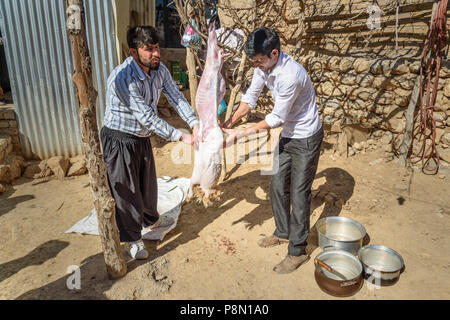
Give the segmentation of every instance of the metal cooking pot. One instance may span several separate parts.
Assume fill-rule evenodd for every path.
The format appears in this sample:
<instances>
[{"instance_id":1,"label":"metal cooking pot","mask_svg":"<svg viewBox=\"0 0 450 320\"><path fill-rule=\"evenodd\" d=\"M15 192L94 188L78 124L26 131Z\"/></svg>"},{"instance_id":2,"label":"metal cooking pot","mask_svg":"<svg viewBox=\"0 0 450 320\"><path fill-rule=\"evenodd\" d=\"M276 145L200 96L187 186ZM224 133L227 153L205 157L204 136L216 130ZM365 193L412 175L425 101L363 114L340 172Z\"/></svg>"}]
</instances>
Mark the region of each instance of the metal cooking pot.
<instances>
[{"instance_id":1,"label":"metal cooking pot","mask_svg":"<svg viewBox=\"0 0 450 320\"><path fill-rule=\"evenodd\" d=\"M358 256L364 267L365 279L369 282L373 284L386 286L394 284L398 281L401 272L404 267L403 257L394 250L384 246L378 245L366 245L358 251Z\"/></svg>"},{"instance_id":2,"label":"metal cooking pot","mask_svg":"<svg viewBox=\"0 0 450 320\"><path fill-rule=\"evenodd\" d=\"M319 220L316 224L316 229L318 233L318 241L319 245L324 251L330 249L340 249L345 250L355 255L357 254L362 245L362 241L366 234L365 228L359 223L351 219L343 217L327 217Z\"/></svg>"},{"instance_id":3,"label":"metal cooking pot","mask_svg":"<svg viewBox=\"0 0 450 320\"><path fill-rule=\"evenodd\" d=\"M315 279L321 290L328 294L339 297L346 297L351 296L358 292L361 288L363 283L363 268L361 262L355 256L348 252L343 250L328 250L319 254L314 261L315 265Z\"/></svg>"}]
</instances>

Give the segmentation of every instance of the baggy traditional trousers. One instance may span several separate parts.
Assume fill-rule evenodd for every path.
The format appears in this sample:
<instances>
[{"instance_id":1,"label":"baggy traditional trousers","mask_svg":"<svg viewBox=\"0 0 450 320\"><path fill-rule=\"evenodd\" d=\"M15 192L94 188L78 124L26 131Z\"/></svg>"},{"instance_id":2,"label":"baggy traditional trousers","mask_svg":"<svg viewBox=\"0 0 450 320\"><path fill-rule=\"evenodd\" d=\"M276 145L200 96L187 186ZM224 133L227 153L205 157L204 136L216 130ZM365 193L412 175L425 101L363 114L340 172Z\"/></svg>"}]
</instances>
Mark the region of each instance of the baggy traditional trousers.
<instances>
[{"instance_id":1,"label":"baggy traditional trousers","mask_svg":"<svg viewBox=\"0 0 450 320\"><path fill-rule=\"evenodd\" d=\"M116 221L120 236L120 242L129 242L141 239L141 229L156 222L159 217L157 210L157 201L158 195L156 174L154 158L151 143L149 137L139 137L123 132L104 127L100 131L100 138L103 150L103 155L107 168L108 183L113 197L116 203L115 207L116 211Z\"/></svg>"}]
</instances>

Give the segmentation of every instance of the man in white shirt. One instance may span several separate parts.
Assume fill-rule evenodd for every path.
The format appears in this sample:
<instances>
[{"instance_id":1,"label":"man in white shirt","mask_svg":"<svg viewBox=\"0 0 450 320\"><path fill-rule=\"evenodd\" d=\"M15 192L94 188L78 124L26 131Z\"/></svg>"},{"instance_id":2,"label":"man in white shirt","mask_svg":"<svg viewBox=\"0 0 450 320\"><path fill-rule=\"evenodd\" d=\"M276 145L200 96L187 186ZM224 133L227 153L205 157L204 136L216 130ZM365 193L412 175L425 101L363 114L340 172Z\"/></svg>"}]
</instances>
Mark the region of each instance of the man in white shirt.
<instances>
[{"instance_id":1,"label":"man in white shirt","mask_svg":"<svg viewBox=\"0 0 450 320\"><path fill-rule=\"evenodd\" d=\"M273 214L275 219L276 229L273 235L261 239L257 244L262 247L269 247L283 243L288 242L288 255L272 269L279 274L292 272L310 259L306 252L307 239L309 235L310 221L311 188L317 169L321 145L324 133L317 109L315 91L311 81L305 69L288 55L280 50L280 40L275 31L266 27L260 27L253 31L248 38L244 48L245 53L255 68L252 81L238 108L232 117L222 125L223 131L228 134L226 144L230 145L237 139L256 132L273 128L282 127L279 145L279 167L271 177L270 195ZM258 98L265 85L269 89L275 102L273 110L265 119L244 130L235 130L231 128L239 119L256 107ZM292 203L292 213L290 208Z\"/></svg>"}]
</instances>

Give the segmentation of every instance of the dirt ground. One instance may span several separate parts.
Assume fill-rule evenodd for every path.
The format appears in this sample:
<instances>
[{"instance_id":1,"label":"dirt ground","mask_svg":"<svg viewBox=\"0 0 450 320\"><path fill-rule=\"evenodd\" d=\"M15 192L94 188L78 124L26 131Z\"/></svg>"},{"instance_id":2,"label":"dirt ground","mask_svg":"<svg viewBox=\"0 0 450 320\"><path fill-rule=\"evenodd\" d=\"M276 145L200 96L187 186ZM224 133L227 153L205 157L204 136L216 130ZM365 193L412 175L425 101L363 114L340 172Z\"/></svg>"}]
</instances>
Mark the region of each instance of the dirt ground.
<instances>
[{"instance_id":1,"label":"dirt ground","mask_svg":"<svg viewBox=\"0 0 450 320\"><path fill-rule=\"evenodd\" d=\"M286 275L278 275L271 270L287 254L287 243L270 249L257 247L258 239L275 231L268 192L270 176L260 175L261 165L251 163L248 155L245 163L227 166L231 174L227 181L221 183L222 199L207 209L193 202L184 204L177 226L161 242L145 241L151 257L145 262L128 259L128 274L119 280L108 280L99 237L63 233L93 209L89 175L59 180L51 178L32 181L24 178L16 180L0 198L0 299L286 299L339 299L322 292L315 282L313 258L321 252L315 233L311 232L308 249L311 259L296 271ZM382 161L382 147L344 159L335 155L332 144L324 142L316 178L313 185L314 198L311 209L311 227L314 232L314 223L322 217L332 215L352 218L365 226L368 234L363 243L380 244L393 248L403 256L406 268L395 285L373 289L365 284L357 294L347 299L450 299L450 235L450 170L444 170L437 175L424 175L419 169L409 170L397 167L397 160L389 162ZM169 161L172 149L178 144L154 141L154 151L158 176L190 177L192 165L176 165ZM69 276L68 269L71 265L79 266L81 273L81 290L68 290L66 283ZM344 206L332 205L319 196L331 192L345 202Z\"/></svg>"}]
</instances>

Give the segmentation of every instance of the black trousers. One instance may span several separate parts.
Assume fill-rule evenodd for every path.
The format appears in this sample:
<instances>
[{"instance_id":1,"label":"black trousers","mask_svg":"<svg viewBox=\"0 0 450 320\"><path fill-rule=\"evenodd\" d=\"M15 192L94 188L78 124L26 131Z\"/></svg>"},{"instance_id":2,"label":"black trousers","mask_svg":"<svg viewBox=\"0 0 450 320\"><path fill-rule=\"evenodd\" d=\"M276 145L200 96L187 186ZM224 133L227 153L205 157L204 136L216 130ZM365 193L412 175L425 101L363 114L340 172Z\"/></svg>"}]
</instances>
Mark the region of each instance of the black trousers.
<instances>
[{"instance_id":1,"label":"black trousers","mask_svg":"<svg viewBox=\"0 0 450 320\"><path fill-rule=\"evenodd\" d=\"M288 254L295 256L306 254L307 239L309 235L310 221L311 188L317 169L320 153L320 149L324 134L322 127L317 133L310 137L300 139L280 138L279 145L279 157L275 164L278 164L278 172L274 167L275 172L272 176L270 187L271 203L275 221L276 227L274 234L278 237L285 239L289 239Z\"/></svg>"},{"instance_id":2,"label":"black trousers","mask_svg":"<svg viewBox=\"0 0 450 320\"><path fill-rule=\"evenodd\" d=\"M157 183L155 165L150 139L139 137L119 131L103 127L100 133L100 138L102 145L103 155L107 168L108 183L113 197L116 203L116 221L120 236L120 241L125 242L135 241L141 239L141 232L142 228L155 223L159 217L157 210Z\"/></svg>"}]
</instances>

